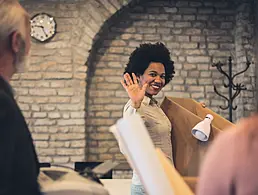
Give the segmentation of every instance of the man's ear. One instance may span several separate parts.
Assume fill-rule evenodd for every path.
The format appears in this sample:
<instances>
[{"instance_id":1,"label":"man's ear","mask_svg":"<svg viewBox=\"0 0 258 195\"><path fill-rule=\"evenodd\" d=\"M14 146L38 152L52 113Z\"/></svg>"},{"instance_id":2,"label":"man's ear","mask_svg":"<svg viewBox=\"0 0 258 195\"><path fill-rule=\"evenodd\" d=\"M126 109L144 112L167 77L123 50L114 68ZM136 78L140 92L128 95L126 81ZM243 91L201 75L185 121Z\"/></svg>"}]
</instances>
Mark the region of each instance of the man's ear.
<instances>
[{"instance_id":1,"label":"man's ear","mask_svg":"<svg viewBox=\"0 0 258 195\"><path fill-rule=\"evenodd\" d=\"M14 53L16 53L20 50L21 46L22 39L21 34L17 31L16 31L12 33L11 38L11 49L12 49Z\"/></svg>"}]
</instances>

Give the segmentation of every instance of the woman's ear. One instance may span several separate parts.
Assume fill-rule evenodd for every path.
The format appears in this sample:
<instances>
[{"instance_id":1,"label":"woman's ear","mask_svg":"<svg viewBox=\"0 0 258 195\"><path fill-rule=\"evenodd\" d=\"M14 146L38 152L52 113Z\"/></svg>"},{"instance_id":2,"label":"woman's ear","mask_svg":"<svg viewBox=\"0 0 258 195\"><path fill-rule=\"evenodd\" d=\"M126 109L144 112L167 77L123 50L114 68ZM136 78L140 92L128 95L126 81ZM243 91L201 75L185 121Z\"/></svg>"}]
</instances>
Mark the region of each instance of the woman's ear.
<instances>
[{"instance_id":1,"label":"woman's ear","mask_svg":"<svg viewBox=\"0 0 258 195\"><path fill-rule=\"evenodd\" d=\"M18 53L21 47L22 39L21 34L17 31L16 31L12 33L11 36L11 48L14 53Z\"/></svg>"}]
</instances>

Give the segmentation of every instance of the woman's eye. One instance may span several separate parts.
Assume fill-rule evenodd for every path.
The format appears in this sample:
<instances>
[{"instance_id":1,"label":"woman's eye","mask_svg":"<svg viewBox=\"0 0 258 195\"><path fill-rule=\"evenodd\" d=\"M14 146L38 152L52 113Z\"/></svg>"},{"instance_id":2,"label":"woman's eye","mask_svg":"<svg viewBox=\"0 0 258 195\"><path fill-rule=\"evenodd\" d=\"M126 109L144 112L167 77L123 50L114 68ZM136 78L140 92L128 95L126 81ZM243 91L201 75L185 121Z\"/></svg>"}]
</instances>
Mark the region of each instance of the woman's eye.
<instances>
[{"instance_id":1,"label":"woman's eye","mask_svg":"<svg viewBox=\"0 0 258 195\"><path fill-rule=\"evenodd\" d=\"M165 75L161 75L161 79L165 79Z\"/></svg>"},{"instance_id":2,"label":"woman's eye","mask_svg":"<svg viewBox=\"0 0 258 195\"><path fill-rule=\"evenodd\" d=\"M158 75L154 73L150 73L150 76L154 77Z\"/></svg>"}]
</instances>

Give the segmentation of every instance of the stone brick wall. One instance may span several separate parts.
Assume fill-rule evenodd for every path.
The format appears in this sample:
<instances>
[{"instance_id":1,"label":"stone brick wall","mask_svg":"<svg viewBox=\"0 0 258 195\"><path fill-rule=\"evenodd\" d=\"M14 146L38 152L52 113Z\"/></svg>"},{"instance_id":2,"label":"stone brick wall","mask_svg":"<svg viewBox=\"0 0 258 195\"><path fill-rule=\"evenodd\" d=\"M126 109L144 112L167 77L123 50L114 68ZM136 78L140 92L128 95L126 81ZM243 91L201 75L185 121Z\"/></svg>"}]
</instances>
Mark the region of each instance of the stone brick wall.
<instances>
[{"instance_id":1,"label":"stone brick wall","mask_svg":"<svg viewBox=\"0 0 258 195\"><path fill-rule=\"evenodd\" d=\"M85 160L86 135L85 130L85 117L88 113L85 109L86 100L87 74L87 67L86 63L94 38L99 31L105 21L114 14L122 7L128 3L127 1L107 1L109 0L101 1L90 0L80 1L46 1L42 2L25 0L21 2L25 8L32 15L41 12L45 12L54 16L57 23L57 34L49 43L39 43L32 40L32 44L30 65L27 69L25 73L15 75L12 81L12 84L16 91L16 97L21 108L31 129L39 157L41 162L47 162L72 165L73 162Z\"/></svg>"},{"instance_id":2,"label":"stone brick wall","mask_svg":"<svg viewBox=\"0 0 258 195\"><path fill-rule=\"evenodd\" d=\"M223 77L210 65L214 62L225 61L229 55L236 56L236 68L242 66L243 53L247 49L248 54L252 57L252 41L241 45L238 41L243 33L251 36L253 32L250 8L240 3L232 6L232 2L207 0L191 1L147 1L89 0L72 2L55 0L38 3L29 1L21 2L32 15L39 12L47 12L56 17L58 34L48 43L42 44L32 41L31 64L25 73L15 75L12 82L17 94L17 99L32 131L39 156L41 161L62 164L70 164L76 161L86 160L93 161L102 161L108 159L124 160L118 149L115 139L108 131L108 127L121 117L123 107L128 98L119 83L125 65L130 54L140 43L162 41L171 51L171 57L175 62L176 74L174 79L158 96L159 101L165 96L189 97L204 102L212 109L227 118L227 111L223 111L218 107L226 103L214 93L213 88L214 83L218 86L218 90L227 96L227 91L223 86ZM234 120L254 110L253 92L251 87L255 85L254 65L242 78L246 83L249 90L237 100L240 106L239 115L234 114ZM250 21L244 29L242 25L247 20ZM237 53L240 49L242 54Z\"/></svg>"},{"instance_id":3,"label":"stone brick wall","mask_svg":"<svg viewBox=\"0 0 258 195\"><path fill-rule=\"evenodd\" d=\"M236 82L242 82L246 84L247 90L242 92L236 102L238 106L236 114L236 118L238 119L244 116L244 117L249 116L251 112L255 111L256 106L256 85L255 87L256 79L255 68L254 61L255 63L254 51L255 53L254 46L254 42L255 38L254 31L254 23L255 18L254 13L257 11L253 7L254 5L247 1L238 5L236 12L236 20L235 35L235 39L236 53L235 51L236 65L238 71L245 69L246 65L246 59L248 58L252 63L248 71L236 78Z\"/></svg>"},{"instance_id":4,"label":"stone brick wall","mask_svg":"<svg viewBox=\"0 0 258 195\"><path fill-rule=\"evenodd\" d=\"M243 23L236 15L237 13L235 8L226 3L207 1L202 2L180 1L171 1L168 3L164 1L155 1L132 7L122 14L117 22L107 31L103 34L103 40L97 44L98 49L91 62L95 68L94 72L91 76L91 82L89 90L89 97L87 98L90 102L87 108L89 112L87 127L87 132L89 133L88 148L87 146L89 160L99 160L112 158L122 160L123 156L119 153L116 142L113 137L108 131L108 127L122 116L121 110L128 99L126 93L120 85L119 81L130 54L140 43L162 41L170 49L172 58L175 62L176 75L170 84L165 87L158 97L160 101L166 96L186 97L205 102L207 106L223 116L228 118L228 111L221 110L218 106L225 106L226 102L214 93L213 85L216 85L219 91L227 97L229 91L223 86L224 80L222 76L215 68L211 67L213 62L226 62L230 55L238 62L233 65L234 72L241 67L243 67L243 55L236 55L236 51L238 44L239 33L241 37L245 31L237 28L249 29L243 27L238 23ZM245 94L254 93L251 87L254 83L254 77L249 77L253 74L254 67L237 80L246 83L249 90ZM243 113L254 109L254 102L250 96L248 96L248 105L243 103L239 105L238 118L244 115ZM245 103L244 96L238 99ZM234 112L233 120L236 120L236 112ZM253 32L247 30L249 34Z\"/></svg>"}]
</instances>

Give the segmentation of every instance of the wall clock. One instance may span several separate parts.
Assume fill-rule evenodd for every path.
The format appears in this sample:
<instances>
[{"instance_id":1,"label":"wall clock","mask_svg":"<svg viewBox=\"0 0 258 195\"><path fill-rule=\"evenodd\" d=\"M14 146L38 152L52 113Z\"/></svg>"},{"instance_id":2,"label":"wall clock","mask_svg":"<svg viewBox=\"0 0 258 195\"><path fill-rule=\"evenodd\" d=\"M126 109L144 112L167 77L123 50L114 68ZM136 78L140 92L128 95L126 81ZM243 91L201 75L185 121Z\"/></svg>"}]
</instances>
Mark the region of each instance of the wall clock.
<instances>
[{"instance_id":1,"label":"wall clock","mask_svg":"<svg viewBox=\"0 0 258 195\"><path fill-rule=\"evenodd\" d=\"M48 41L54 37L56 33L56 22L53 16L50 15L45 13L38 13L31 18L31 36L35 39L40 42L44 42Z\"/></svg>"}]
</instances>

